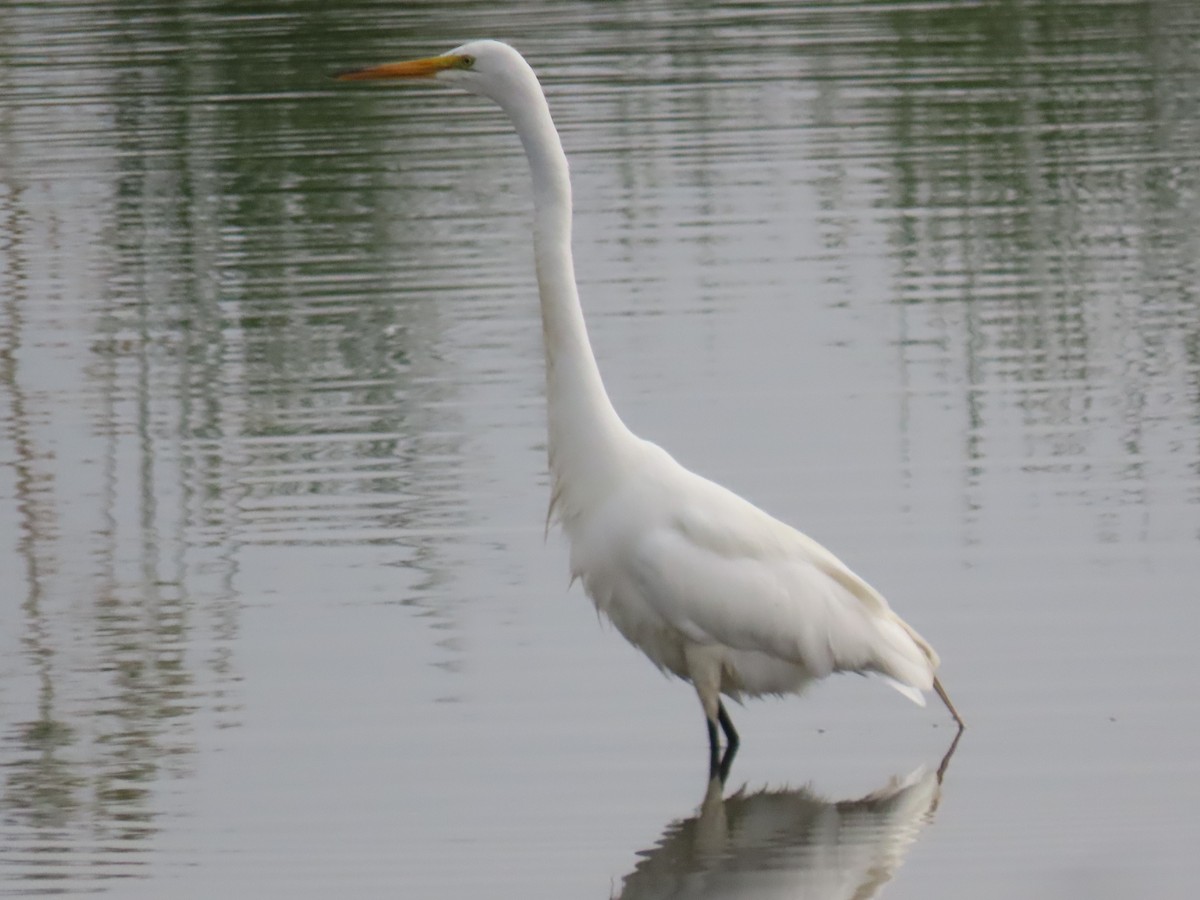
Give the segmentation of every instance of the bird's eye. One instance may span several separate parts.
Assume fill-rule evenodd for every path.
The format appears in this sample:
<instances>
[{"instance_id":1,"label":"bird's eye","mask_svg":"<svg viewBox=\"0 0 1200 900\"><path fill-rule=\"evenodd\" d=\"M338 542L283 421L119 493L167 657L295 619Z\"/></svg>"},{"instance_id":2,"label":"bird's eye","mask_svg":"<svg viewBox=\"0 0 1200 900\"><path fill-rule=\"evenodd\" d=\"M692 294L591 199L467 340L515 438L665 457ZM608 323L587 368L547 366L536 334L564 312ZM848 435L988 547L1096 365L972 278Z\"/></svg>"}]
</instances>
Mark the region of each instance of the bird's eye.
<instances>
[{"instance_id":1,"label":"bird's eye","mask_svg":"<svg viewBox=\"0 0 1200 900\"><path fill-rule=\"evenodd\" d=\"M461 66L468 69L473 67L475 63L475 59L473 56L465 55L461 57Z\"/></svg>"}]
</instances>

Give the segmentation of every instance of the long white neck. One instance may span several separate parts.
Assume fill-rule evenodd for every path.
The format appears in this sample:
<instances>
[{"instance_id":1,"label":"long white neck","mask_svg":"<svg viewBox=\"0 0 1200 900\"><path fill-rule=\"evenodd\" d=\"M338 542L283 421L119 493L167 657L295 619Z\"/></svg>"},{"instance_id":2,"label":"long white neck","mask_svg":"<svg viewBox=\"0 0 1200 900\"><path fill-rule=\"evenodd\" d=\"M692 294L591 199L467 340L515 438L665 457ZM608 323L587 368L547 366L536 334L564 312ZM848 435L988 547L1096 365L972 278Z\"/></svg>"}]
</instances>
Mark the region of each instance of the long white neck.
<instances>
[{"instance_id":1,"label":"long white neck","mask_svg":"<svg viewBox=\"0 0 1200 900\"><path fill-rule=\"evenodd\" d=\"M615 411L605 391L588 336L576 286L571 246L572 202L568 163L540 86L534 79L522 101L507 108L522 142L530 165L534 200L534 243L546 362L549 465L553 482L551 509L569 530L579 514L613 487L623 469L621 462L637 442Z\"/></svg>"}]
</instances>

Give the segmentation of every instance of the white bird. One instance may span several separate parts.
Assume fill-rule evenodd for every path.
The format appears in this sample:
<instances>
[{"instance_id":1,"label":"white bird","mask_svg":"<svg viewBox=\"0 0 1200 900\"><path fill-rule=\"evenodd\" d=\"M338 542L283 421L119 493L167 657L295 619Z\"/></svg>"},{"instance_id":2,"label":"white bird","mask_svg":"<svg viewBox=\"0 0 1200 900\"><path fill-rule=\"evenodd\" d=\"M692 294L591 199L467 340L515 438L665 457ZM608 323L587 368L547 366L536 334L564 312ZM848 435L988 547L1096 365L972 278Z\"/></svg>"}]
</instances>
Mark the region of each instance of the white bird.
<instances>
[{"instance_id":1,"label":"white bird","mask_svg":"<svg viewBox=\"0 0 1200 900\"><path fill-rule=\"evenodd\" d=\"M740 741L721 699L798 693L813 681L836 672L876 673L914 702L924 706L923 690L935 689L961 729L963 724L935 674L940 660L930 645L892 610L882 596L821 545L724 488L684 468L660 447L633 434L620 419L606 393L588 336L576 286L571 245L572 197L567 159L539 81L524 57L505 43L487 40L466 43L444 55L340 73L341 81L431 77L494 100L513 122L529 161L534 203L533 237L546 360L549 470L552 478L550 513L569 539L571 574L622 635L660 668L693 684L707 720L711 768L725 774ZM722 759L717 726L724 730L727 745Z\"/></svg>"}]
</instances>

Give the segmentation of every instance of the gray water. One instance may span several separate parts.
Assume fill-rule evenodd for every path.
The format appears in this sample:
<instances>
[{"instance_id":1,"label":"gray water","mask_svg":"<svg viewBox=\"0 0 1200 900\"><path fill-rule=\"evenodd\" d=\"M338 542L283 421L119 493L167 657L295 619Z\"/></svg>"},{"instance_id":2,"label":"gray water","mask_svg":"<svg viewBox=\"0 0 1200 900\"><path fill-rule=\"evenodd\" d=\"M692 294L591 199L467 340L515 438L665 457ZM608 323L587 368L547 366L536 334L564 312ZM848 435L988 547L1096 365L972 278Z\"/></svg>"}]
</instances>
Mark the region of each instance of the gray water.
<instances>
[{"instance_id":1,"label":"gray water","mask_svg":"<svg viewBox=\"0 0 1200 900\"><path fill-rule=\"evenodd\" d=\"M0 6L0 895L107 892L120 897L756 897L1192 897L1200 799L1200 700L1194 666L1200 555L1200 6L1177 2L875 3L219 3L16 2ZM942 652L944 681L970 726L938 779L954 730L936 701L922 711L878 683L844 676L797 697L731 709L744 743L725 789L707 784L704 725L691 688L662 678L568 587L562 539L543 536L547 491L540 328L530 256L526 165L505 120L485 103L432 84L371 88L330 82L338 68L434 53L485 35L514 41L541 72L574 170L578 276L597 354L616 406L635 430L828 545L879 588Z\"/></svg>"}]
</instances>

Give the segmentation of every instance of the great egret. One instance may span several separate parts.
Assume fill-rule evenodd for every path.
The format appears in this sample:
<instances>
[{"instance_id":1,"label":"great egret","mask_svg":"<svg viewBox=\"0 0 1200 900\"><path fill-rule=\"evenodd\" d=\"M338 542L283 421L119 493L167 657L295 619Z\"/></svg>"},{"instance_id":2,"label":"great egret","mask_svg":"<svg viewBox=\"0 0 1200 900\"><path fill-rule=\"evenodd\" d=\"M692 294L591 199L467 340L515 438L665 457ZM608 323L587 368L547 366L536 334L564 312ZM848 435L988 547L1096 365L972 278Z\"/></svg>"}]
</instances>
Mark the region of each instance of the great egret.
<instances>
[{"instance_id":1,"label":"great egret","mask_svg":"<svg viewBox=\"0 0 1200 900\"><path fill-rule=\"evenodd\" d=\"M939 661L932 647L891 610L884 598L824 547L724 488L685 469L657 445L635 436L617 415L604 388L587 333L575 282L571 244L572 204L568 164L539 81L522 55L504 43L486 40L466 44L440 56L343 72L336 77L350 81L428 76L494 100L511 119L529 160L534 203L533 237L546 360L549 465L552 481L549 516L558 521L569 540L571 574L622 635L659 667L693 684L707 720L711 769L725 774L740 741L721 699L798 693L810 682L836 672L876 673L917 704L924 705L923 691L934 688L961 729L963 724L935 674ZM724 730L727 746L722 760L718 727Z\"/></svg>"}]
</instances>

